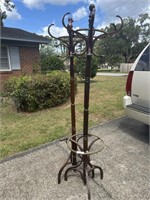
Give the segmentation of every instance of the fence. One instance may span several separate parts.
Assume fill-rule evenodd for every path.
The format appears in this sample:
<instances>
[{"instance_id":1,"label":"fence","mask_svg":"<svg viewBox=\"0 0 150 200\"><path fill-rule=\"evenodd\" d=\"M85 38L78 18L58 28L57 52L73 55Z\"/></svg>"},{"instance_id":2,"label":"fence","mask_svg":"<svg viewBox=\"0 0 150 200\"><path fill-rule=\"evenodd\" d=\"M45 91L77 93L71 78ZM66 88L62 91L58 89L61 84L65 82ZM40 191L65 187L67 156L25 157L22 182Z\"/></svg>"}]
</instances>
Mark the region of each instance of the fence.
<instances>
[{"instance_id":1,"label":"fence","mask_svg":"<svg viewBox=\"0 0 150 200\"><path fill-rule=\"evenodd\" d=\"M122 73L126 72L129 72L133 64L134 63L121 63L120 66L120 72L124 72Z\"/></svg>"}]
</instances>

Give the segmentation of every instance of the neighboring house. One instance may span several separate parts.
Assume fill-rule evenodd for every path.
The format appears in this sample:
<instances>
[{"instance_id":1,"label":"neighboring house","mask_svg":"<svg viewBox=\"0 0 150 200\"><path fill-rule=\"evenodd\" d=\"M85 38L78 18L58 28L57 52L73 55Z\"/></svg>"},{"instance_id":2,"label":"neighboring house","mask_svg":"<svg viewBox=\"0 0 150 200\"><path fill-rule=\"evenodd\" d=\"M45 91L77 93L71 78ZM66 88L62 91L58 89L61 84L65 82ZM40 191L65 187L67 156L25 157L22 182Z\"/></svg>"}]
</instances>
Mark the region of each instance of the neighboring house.
<instances>
[{"instance_id":1,"label":"neighboring house","mask_svg":"<svg viewBox=\"0 0 150 200\"><path fill-rule=\"evenodd\" d=\"M39 58L40 60L39 45L42 44L48 44L49 40L48 39L38 35L20 29L14 28L5 27L1 27L0 35L1 45L0 69L0 81L1 79L0 90L1 90L4 83L8 79L13 76L18 76L21 74L30 74L34 71L33 70L39 67Z\"/></svg>"}]
</instances>

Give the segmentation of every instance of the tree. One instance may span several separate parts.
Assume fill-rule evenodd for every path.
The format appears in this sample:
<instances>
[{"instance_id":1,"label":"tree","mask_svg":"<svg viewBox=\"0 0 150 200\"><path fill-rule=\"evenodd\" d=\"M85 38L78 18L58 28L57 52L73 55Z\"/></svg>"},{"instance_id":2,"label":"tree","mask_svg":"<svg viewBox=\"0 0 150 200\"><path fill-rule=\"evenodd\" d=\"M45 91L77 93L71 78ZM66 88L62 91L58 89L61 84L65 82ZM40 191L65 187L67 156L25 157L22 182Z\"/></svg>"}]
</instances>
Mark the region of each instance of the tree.
<instances>
[{"instance_id":1,"label":"tree","mask_svg":"<svg viewBox=\"0 0 150 200\"><path fill-rule=\"evenodd\" d=\"M41 70L44 74L45 73L49 71L56 70L64 70L65 68L63 61L59 58L55 51L55 40L48 36L45 37L50 40L49 44L43 45L40 46L40 60Z\"/></svg>"},{"instance_id":2,"label":"tree","mask_svg":"<svg viewBox=\"0 0 150 200\"><path fill-rule=\"evenodd\" d=\"M6 10L7 11L10 11L10 13L15 6L13 2L10 1L12 0L3 0L5 1L1 2L0 9L0 14L1 22L1 26L4 26L3 20L7 18ZM2 5L5 7L6 11L5 10L2 10Z\"/></svg>"},{"instance_id":3,"label":"tree","mask_svg":"<svg viewBox=\"0 0 150 200\"><path fill-rule=\"evenodd\" d=\"M54 45L55 47L54 42L55 42L54 39L50 38L52 37L47 36L46 37L50 42L47 44L42 44L40 47L40 53L41 57L44 57L50 55L54 55L55 54Z\"/></svg>"},{"instance_id":4,"label":"tree","mask_svg":"<svg viewBox=\"0 0 150 200\"><path fill-rule=\"evenodd\" d=\"M137 56L143 48L148 42L150 38L149 33L150 29L150 25L146 22L150 17L146 14L141 14L138 19L127 18L123 20L124 24L122 30L114 37L113 38L108 36L102 40L99 41L97 45L97 53L100 55L104 54L105 58L105 62L106 62L111 66L117 65L118 63L122 62L129 63L127 62L132 62ZM112 26L110 25L105 28L106 33L107 32L112 31ZM119 27L119 24L115 25Z\"/></svg>"},{"instance_id":5,"label":"tree","mask_svg":"<svg viewBox=\"0 0 150 200\"><path fill-rule=\"evenodd\" d=\"M143 43L144 43L144 47L147 43L147 41L150 41L150 22L149 24L150 16L146 13L144 14L140 14L139 16L139 20L138 18L137 22L140 23L141 33L140 31L140 36L139 36Z\"/></svg>"}]
</instances>

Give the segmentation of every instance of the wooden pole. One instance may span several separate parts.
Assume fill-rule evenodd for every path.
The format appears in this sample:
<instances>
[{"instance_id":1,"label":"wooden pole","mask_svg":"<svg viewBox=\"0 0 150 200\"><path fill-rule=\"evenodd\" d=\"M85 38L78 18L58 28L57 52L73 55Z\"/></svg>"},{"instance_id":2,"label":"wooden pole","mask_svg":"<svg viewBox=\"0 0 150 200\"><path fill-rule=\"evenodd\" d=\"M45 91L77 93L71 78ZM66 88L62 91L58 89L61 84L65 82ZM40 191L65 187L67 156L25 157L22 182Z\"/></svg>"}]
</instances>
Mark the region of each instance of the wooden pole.
<instances>
[{"instance_id":1,"label":"wooden pole","mask_svg":"<svg viewBox=\"0 0 150 200\"><path fill-rule=\"evenodd\" d=\"M85 74L85 79L84 96L84 112L83 129L83 147L85 152L87 151L88 147L88 130L89 112L89 101L90 89L90 85L91 67L92 54L93 42L93 28L95 13L95 5L91 4L89 8L91 12L90 11L89 20L89 26L87 42L87 54Z\"/></svg>"},{"instance_id":2,"label":"wooden pole","mask_svg":"<svg viewBox=\"0 0 150 200\"><path fill-rule=\"evenodd\" d=\"M70 85L71 101L71 121L72 133L73 137L74 135L73 140L77 141L76 140L76 136L74 136L76 133L76 125L75 108L75 78L74 73L75 75L74 66L74 53L73 36L73 32L72 27L73 27L72 25L73 19L71 18L68 19L68 24L67 28L69 35L69 48L70 64ZM77 163L76 157L76 153L71 152L71 159L72 165L76 165ZM75 151L77 151L77 146L73 141L72 143L72 149Z\"/></svg>"}]
</instances>

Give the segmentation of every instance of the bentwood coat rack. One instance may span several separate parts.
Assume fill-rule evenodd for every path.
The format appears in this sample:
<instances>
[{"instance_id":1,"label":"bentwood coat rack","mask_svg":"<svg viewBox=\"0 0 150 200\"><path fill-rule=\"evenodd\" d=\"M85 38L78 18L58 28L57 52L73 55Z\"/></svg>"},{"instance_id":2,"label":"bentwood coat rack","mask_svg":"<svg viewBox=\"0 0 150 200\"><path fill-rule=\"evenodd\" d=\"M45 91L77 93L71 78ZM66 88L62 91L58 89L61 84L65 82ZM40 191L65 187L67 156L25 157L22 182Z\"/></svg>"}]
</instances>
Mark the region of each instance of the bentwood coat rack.
<instances>
[{"instance_id":1,"label":"bentwood coat rack","mask_svg":"<svg viewBox=\"0 0 150 200\"><path fill-rule=\"evenodd\" d=\"M91 194L89 184L89 177L94 178L95 174L95 169L99 170L100 174L100 178L103 179L103 171L101 167L96 165L93 165L90 160L90 155L100 152L104 148L104 144L102 139L96 135L89 134L88 130L89 114L89 104L90 84L91 64L92 56L99 56L94 52L93 48L97 40L102 39L108 36L113 36L119 31L120 31L123 25L123 21L121 17L117 15L117 17L121 20L121 24L118 29L113 23L114 31L110 32L105 32L104 30L94 29L95 8L95 4L91 4L89 7L90 12L89 15L89 21L88 19L89 24L88 28L83 28L76 30L73 29L73 20L70 16L68 19L68 25L65 24L65 17L71 13L67 13L63 16L62 21L63 26L65 27L68 33L68 36L63 36L58 38L52 35L50 29L55 24L51 24L48 29L48 32L51 37L60 41L61 45L62 43L68 51L67 52L65 59L69 59L70 63L70 80L71 102L71 121L72 133L70 137L66 139L67 146L70 151L69 157L59 170L58 175L58 184L62 183L61 182L63 170L64 170L64 178L66 182L68 178L68 171L78 172L80 174L84 184L87 186L88 196L88 200L92 199L91 198ZM83 134L76 134L76 126L75 103L75 82L74 57L81 57L86 56L85 70L84 103L83 126ZM77 46L84 43L85 48L82 49L82 51L77 51ZM92 150L93 146L97 143L98 149Z\"/></svg>"}]
</instances>

